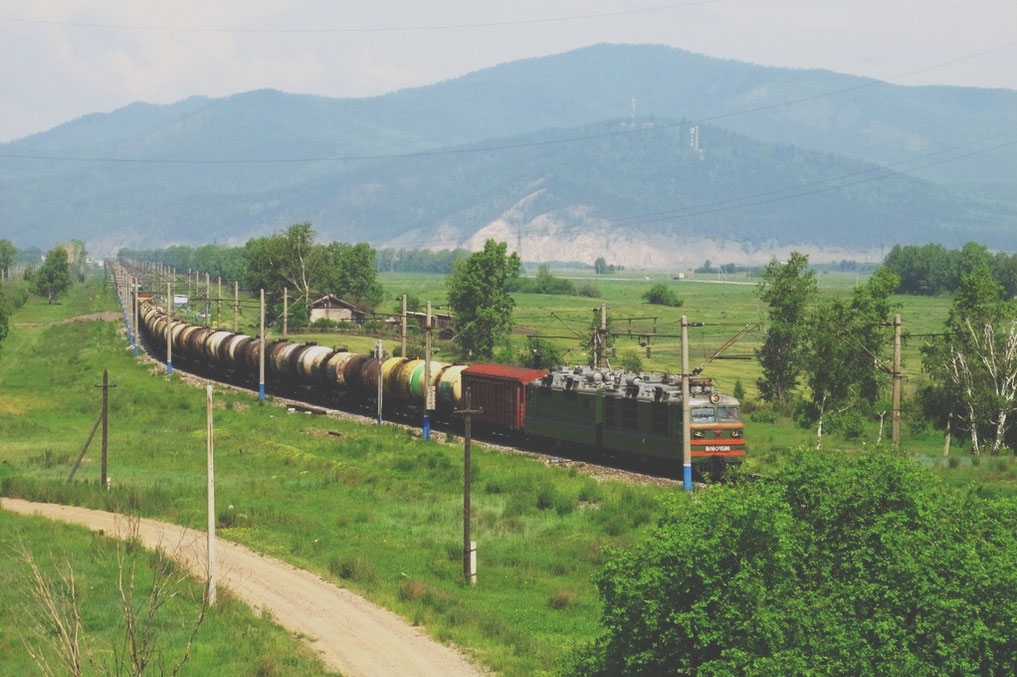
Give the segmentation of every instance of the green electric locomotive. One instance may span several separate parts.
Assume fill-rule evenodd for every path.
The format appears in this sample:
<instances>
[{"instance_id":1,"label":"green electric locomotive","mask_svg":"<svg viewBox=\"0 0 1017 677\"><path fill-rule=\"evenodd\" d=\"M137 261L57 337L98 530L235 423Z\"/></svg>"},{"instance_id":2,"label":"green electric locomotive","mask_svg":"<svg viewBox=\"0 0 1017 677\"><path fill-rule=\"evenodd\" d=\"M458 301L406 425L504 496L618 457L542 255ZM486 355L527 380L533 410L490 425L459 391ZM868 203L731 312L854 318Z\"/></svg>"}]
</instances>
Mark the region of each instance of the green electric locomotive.
<instances>
[{"instance_id":1,"label":"green electric locomotive","mask_svg":"<svg viewBox=\"0 0 1017 677\"><path fill-rule=\"evenodd\" d=\"M603 369L579 367L554 370L527 385L525 431L528 436L593 448L609 455L628 455L682 462L682 397L680 377L639 375ZM745 455L744 427L738 416L739 402L734 398L715 391L709 379L697 378L690 382L691 453L693 465L700 476L719 476L729 464L741 462Z\"/></svg>"}]
</instances>

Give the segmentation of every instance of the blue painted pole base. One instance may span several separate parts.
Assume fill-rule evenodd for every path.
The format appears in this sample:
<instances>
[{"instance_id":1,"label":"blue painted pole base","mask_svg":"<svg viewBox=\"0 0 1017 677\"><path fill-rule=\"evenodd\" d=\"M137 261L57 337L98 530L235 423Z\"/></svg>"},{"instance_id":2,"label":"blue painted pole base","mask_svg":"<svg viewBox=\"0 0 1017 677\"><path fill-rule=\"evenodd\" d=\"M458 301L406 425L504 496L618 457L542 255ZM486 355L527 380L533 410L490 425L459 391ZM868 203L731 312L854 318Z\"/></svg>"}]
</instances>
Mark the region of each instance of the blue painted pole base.
<instances>
[{"instance_id":1,"label":"blue painted pole base","mask_svg":"<svg viewBox=\"0 0 1017 677\"><path fill-rule=\"evenodd\" d=\"M139 347L137 343L136 342L133 346L133 351L134 357L138 357L139 355Z\"/></svg>"},{"instance_id":2,"label":"blue painted pole base","mask_svg":"<svg viewBox=\"0 0 1017 677\"><path fill-rule=\"evenodd\" d=\"M692 491L693 487L692 476L692 469L691 465L684 465L683 467L684 483L683 481L685 491Z\"/></svg>"},{"instance_id":3,"label":"blue painted pole base","mask_svg":"<svg viewBox=\"0 0 1017 677\"><path fill-rule=\"evenodd\" d=\"M173 371L172 365L172 361L167 361L166 366L166 373L167 375L171 375Z\"/></svg>"},{"instance_id":4,"label":"blue painted pole base","mask_svg":"<svg viewBox=\"0 0 1017 677\"><path fill-rule=\"evenodd\" d=\"M265 385L263 382L259 383L259 391L258 400L260 401L264 401L265 397Z\"/></svg>"},{"instance_id":5,"label":"blue painted pole base","mask_svg":"<svg viewBox=\"0 0 1017 677\"><path fill-rule=\"evenodd\" d=\"M428 440L430 439L430 432L431 428L430 423L430 418L428 414L424 414L423 419L423 429L422 427L423 435L423 439Z\"/></svg>"}]
</instances>

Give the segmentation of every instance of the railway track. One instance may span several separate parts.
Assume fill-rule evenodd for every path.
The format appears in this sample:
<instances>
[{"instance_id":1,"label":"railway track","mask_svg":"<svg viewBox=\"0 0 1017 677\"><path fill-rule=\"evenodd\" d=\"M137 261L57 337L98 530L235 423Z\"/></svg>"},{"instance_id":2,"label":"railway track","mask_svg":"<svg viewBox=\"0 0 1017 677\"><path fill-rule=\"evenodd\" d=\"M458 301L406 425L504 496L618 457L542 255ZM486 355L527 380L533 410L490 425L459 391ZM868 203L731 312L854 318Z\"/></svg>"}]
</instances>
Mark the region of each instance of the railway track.
<instances>
[{"instance_id":1,"label":"railway track","mask_svg":"<svg viewBox=\"0 0 1017 677\"><path fill-rule=\"evenodd\" d=\"M483 435L475 435L474 440L493 450L531 458L548 466L574 468L580 473L602 480L610 479L636 485L681 486L681 469L639 469L601 463L574 455L564 456L559 450L551 451L511 444ZM366 425L377 425L376 419L368 414L325 405L321 403L275 394L269 386L268 393L274 403L292 413L304 412L309 414L351 421ZM257 388L201 374L182 368L174 362L174 372L180 374L183 381L196 388L203 388L209 384L248 394L255 400L259 394ZM431 442L453 446L462 446L462 432L439 421L432 421ZM146 341L142 340L140 358L151 366L165 369L165 362L152 355ZM420 427L403 420L390 419L384 421L384 425L399 427L422 435ZM637 462L631 459L620 459L631 464Z\"/></svg>"}]
</instances>

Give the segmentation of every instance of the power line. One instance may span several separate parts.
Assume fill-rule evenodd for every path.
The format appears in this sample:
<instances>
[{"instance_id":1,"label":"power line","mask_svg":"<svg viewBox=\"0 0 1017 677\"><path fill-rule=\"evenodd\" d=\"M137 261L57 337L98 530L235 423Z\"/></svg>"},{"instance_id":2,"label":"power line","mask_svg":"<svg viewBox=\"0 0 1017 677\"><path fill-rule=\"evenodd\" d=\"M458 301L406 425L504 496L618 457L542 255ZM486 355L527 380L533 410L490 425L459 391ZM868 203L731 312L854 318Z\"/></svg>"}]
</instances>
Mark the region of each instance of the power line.
<instances>
[{"instance_id":1,"label":"power line","mask_svg":"<svg viewBox=\"0 0 1017 677\"><path fill-rule=\"evenodd\" d=\"M40 20L0 17L0 21L31 25L59 26L73 28L90 28L124 30L171 32L258 34L309 34L418 32L487 28L554 23L652 13L716 3L721 0L694 0L687 2L606 12L530 18L501 21L390 26L273 28L269 27L226 27L168 26Z\"/></svg>"}]
</instances>

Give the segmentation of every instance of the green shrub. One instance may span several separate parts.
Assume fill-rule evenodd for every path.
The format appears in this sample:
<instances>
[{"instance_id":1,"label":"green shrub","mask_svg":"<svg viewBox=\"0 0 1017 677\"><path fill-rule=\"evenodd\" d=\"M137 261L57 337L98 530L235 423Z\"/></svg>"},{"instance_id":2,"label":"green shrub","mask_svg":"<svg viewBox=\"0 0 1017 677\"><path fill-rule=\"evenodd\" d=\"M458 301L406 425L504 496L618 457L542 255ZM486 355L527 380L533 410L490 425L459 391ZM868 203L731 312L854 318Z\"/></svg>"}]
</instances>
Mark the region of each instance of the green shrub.
<instances>
[{"instance_id":1,"label":"green shrub","mask_svg":"<svg viewBox=\"0 0 1017 677\"><path fill-rule=\"evenodd\" d=\"M562 662L563 674L602 675L635 674L1013 674L1016 663L1012 649L1017 641L1017 569L1010 566L1017 551L1016 504L991 492L952 491L912 460L881 452L858 456L828 455L809 449L796 453L777 478L736 487L714 487L693 497L674 495L646 543L612 557L595 580L602 598L604 635ZM950 628L949 632L928 632L927 628Z\"/></svg>"},{"instance_id":2,"label":"green shrub","mask_svg":"<svg viewBox=\"0 0 1017 677\"><path fill-rule=\"evenodd\" d=\"M657 283L641 296L647 303L671 307L681 307L683 304L683 300L679 298L673 289L666 283Z\"/></svg>"}]
</instances>

